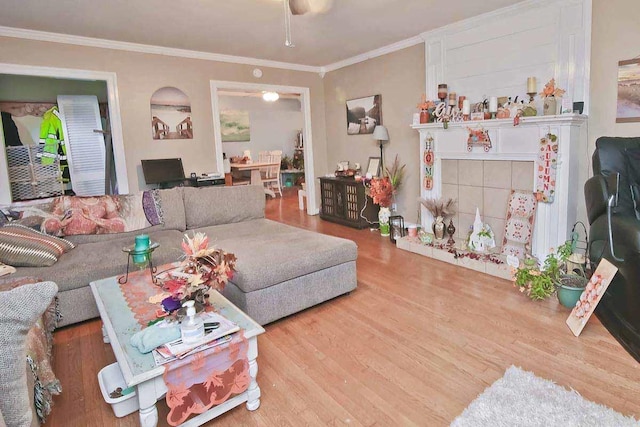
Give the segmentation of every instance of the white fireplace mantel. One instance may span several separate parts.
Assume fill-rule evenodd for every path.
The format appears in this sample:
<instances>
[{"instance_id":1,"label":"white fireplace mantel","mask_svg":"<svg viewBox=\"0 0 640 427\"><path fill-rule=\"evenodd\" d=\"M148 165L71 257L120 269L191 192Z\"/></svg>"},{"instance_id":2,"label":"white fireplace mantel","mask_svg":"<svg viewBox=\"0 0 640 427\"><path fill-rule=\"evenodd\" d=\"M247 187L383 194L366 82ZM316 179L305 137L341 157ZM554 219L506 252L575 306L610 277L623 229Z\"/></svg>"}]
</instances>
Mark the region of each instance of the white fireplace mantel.
<instances>
[{"instance_id":1,"label":"white fireplace mantel","mask_svg":"<svg viewBox=\"0 0 640 427\"><path fill-rule=\"evenodd\" d=\"M539 203L537 209L532 246L532 252L541 259L545 257L551 247L557 247L568 239L571 229L577 218L577 207L579 199L583 197L582 184L578 179L580 166L586 159L587 133L587 116L578 114L563 114L565 115L526 117L522 118L518 126L513 126L513 119L508 119L449 123L448 129L444 129L442 123L419 124L411 126L420 132L420 185L422 198L439 198L442 193L441 167L443 159L535 161L540 148L540 139L550 132L558 137L558 158L556 174L556 191L553 203ZM481 127L489 131L492 147L487 153L480 147L473 147L471 153L467 149L468 128L477 129ZM426 141L429 137L433 138L432 149L434 151L433 186L432 190L426 190L423 185L425 173L424 156ZM433 219L429 212L423 207L421 214L423 227L430 230ZM536 172L534 167L534 184Z\"/></svg>"}]
</instances>

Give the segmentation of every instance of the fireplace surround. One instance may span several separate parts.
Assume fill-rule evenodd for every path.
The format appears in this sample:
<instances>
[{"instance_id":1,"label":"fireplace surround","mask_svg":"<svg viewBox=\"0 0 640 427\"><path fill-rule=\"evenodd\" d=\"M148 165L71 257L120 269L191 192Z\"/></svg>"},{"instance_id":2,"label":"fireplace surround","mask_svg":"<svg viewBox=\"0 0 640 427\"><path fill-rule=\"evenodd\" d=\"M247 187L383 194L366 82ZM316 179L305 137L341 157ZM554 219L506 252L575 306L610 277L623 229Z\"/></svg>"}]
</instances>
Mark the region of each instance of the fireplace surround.
<instances>
[{"instance_id":1,"label":"fireplace surround","mask_svg":"<svg viewBox=\"0 0 640 427\"><path fill-rule=\"evenodd\" d=\"M577 207L583 198L582 184L579 180L579 170L587 161L587 116L578 113L552 116L523 117L518 126L514 126L512 119L449 123L447 130L439 123L412 125L420 133L420 198L453 197L452 177L455 172L458 178L457 196L459 205L466 209L480 199L480 195L469 191L471 187L482 187L482 206L478 206L482 214L495 222L497 238L502 236L504 223L500 221L499 210L504 217L506 198L503 206L499 206L490 200L506 197L507 183L502 181L509 179L511 187L529 185L532 192L537 172L530 162L535 162L541 146L541 139L550 133L558 137L555 197L552 203L538 203L532 241L532 254L543 260L551 247L555 248L566 241L577 218ZM469 151L467 147L467 139L470 129L477 130L481 128L488 131L491 141L491 147L487 152L483 147L475 146ZM433 187L429 190L424 187L425 167L423 161L428 139L434 154L433 173ZM467 212L457 214L458 238L466 238ZM434 220L426 209L421 208L422 227L429 230ZM490 167L493 162L497 162L498 168ZM530 179L523 177L527 173L531 173ZM477 175L478 167L482 169L481 174ZM467 162L474 159L481 162ZM522 191L528 188L514 188ZM451 172L455 166L459 170Z\"/></svg>"}]
</instances>

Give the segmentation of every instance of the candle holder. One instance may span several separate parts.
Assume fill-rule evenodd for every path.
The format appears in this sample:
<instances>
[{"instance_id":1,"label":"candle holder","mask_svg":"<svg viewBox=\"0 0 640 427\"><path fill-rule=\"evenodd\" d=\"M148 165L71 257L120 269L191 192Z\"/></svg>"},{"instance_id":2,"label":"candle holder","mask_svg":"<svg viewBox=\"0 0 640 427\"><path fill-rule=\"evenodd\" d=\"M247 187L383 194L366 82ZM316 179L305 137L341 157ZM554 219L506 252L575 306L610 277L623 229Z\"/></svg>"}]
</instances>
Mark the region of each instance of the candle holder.
<instances>
[{"instance_id":1,"label":"candle holder","mask_svg":"<svg viewBox=\"0 0 640 427\"><path fill-rule=\"evenodd\" d=\"M529 102L532 103L534 101L535 95L538 93L534 92L527 92L527 95L529 95Z\"/></svg>"},{"instance_id":2,"label":"candle holder","mask_svg":"<svg viewBox=\"0 0 640 427\"><path fill-rule=\"evenodd\" d=\"M149 243L149 247L144 249L136 249L136 245L127 246L122 249L123 252L127 253L127 263L125 275L118 278L118 283L121 284L127 283L129 274L131 261L133 261L133 265L146 266L148 264L152 283L157 284L157 278L155 274L157 270L152 261L152 252L160 246L157 242Z\"/></svg>"}]
</instances>

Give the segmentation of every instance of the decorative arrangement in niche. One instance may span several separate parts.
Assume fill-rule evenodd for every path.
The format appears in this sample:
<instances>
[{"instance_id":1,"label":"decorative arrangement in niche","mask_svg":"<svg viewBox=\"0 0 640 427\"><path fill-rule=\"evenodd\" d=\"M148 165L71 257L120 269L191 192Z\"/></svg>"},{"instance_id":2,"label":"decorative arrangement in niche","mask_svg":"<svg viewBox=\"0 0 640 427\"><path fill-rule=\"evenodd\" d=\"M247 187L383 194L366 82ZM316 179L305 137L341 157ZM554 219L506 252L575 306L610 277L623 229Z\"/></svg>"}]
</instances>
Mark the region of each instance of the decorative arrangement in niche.
<instances>
[{"instance_id":1,"label":"decorative arrangement in niche","mask_svg":"<svg viewBox=\"0 0 640 427\"><path fill-rule=\"evenodd\" d=\"M550 133L540 140L540 150L536 162L536 181L535 192L537 200L546 203L553 203L555 194L557 160L558 144L556 135Z\"/></svg>"},{"instance_id":2,"label":"decorative arrangement in niche","mask_svg":"<svg viewBox=\"0 0 640 427\"><path fill-rule=\"evenodd\" d=\"M182 91L174 87L164 87L155 91L151 98L151 124L152 136L154 140L175 139L193 139L193 125L191 117L191 104L187 95Z\"/></svg>"},{"instance_id":3,"label":"decorative arrangement in niche","mask_svg":"<svg viewBox=\"0 0 640 427\"><path fill-rule=\"evenodd\" d=\"M362 98L354 99L346 101L347 122L347 135L368 134L372 134L377 125L382 125L381 99L381 95L375 95Z\"/></svg>"},{"instance_id":4,"label":"decorative arrangement in niche","mask_svg":"<svg viewBox=\"0 0 640 427\"><path fill-rule=\"evenodd\" d=\"M512 190L507 207L507 211L504 237L501 252L502 254L515 256L520 259L524 259L526 254L531 253L531 242L537 204L537 200L533 193L520 191L516 190Z\"/></svg>"},{"instance_id":5,"label":"decorative arrangement in niche","mask_svg":"<svg viewBox=\"0 0 640 427\"><path fill-rule=\"evenodd\" d=\"M250 142L250 124L249 113L248 111L228 110L224 110L220 112L220 119L222 142Z\"/></svg>"},{"instance_id":6,"label":"decorative arrangement in niche","mask_svg":"<svg viewBox=\"0 0 640 427\"><path fill-rule=\"evenodd\" d=\"M618 62L618 85L617 108L616 122L620 123L625 122L636 122L640 121L640 59L632 59Z\"/></svg>"}]
</instances>

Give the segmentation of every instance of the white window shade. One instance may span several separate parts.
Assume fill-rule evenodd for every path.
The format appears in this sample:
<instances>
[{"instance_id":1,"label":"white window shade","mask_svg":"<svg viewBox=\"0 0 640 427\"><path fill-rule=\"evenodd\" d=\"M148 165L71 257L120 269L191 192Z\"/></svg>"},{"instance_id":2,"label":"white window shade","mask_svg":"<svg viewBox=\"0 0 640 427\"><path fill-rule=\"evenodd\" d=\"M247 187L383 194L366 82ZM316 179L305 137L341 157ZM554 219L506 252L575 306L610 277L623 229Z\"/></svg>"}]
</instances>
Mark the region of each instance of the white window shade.
<instances>
[{"instance_id":1,"label":"white window shade","mask_svg":"<svg viewBox=\"0 0 640 427\"><path fill-rule=\"evenodd\" d=\"M105 144L103 134L94 132L94 130L102 130L98 101L96 96L80 96L60 95L57 99L65 130L65 139L67 146L67 154L72 188L76 195L82 196L101 195L105 194L106 164Z\"/></svg>"}]
</instances>

